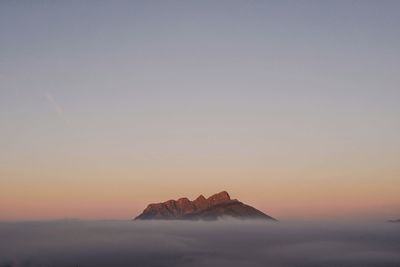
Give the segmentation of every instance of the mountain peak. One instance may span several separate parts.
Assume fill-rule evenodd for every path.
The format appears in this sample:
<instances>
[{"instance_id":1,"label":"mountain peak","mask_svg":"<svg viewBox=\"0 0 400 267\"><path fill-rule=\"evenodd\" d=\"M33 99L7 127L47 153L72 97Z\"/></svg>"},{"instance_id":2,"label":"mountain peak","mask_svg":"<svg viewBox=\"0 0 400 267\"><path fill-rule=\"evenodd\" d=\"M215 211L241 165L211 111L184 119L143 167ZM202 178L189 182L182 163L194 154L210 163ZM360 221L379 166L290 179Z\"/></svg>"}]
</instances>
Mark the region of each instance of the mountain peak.
<instances>
[{"instance_id":1,"label":"mountain peak","mask_svg":"<svg viewBox=\"0 0 400 267\"><path fill-rule=\"evenodd\" d=\"M200 219L211 220L215 220L221 217L231 217L245 219L262 219L275 220L275 219L252 207L244 204L236 199L232 200L227 191L222 191L207 198L207 200L202 194L193 201L191 201L187 198L180 198L177 200L169 200L165 202L150 204L140 215L135 218L135 220L147 220L151 219L172 220L196 220Z\"/></svg>"},{"instance_id":2,"label":"mountain peak","mask_svg":"<svg viewBox=\"0 0 400 267\"><path fill-rule=\"evenodd\" d=\"M203 196L203 195L199 195L196 199L195 201L202 201L207 199Z\"/></svg>"},{"instance_id":3,"label":"mountain peak","mask_svg":"<svg viewBox=\"0 0 400 267\"><path fill-rule=\"evenodd\" d=\"M210 203L215 204L221 203L223 202L230 201L231 199L228 193L229 192L223 191L221 192L220 192L211 196L207 199Z\"/></svg>"}]
</instances>

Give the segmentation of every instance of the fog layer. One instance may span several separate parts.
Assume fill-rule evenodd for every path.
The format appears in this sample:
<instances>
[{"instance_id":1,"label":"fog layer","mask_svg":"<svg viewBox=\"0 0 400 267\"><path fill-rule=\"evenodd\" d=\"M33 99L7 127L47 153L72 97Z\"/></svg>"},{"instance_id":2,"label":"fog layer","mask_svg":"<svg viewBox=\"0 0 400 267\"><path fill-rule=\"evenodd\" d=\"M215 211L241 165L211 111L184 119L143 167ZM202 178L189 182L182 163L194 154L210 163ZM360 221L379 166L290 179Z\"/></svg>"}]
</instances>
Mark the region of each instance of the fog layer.
<instances>
[{"instance_id":1,"label":"fog layer","mask_svg":"<svg viewBox=\"0 0 400 267\"><path fill-rule=\"evenodd\" d=\"M0 267L13 266L33 267L42 266L100 267L107 266L117 267L134 266L183 266L187 267L204 266L272 266L276 267L287 266L363 266L400 266L400 224L346 224L336 225L332 224L276 223L257 221L223 221L215 222L151 221L100 221L94 222L74 221L38 222L0 223Z\"/></svg>"}]
</instances>

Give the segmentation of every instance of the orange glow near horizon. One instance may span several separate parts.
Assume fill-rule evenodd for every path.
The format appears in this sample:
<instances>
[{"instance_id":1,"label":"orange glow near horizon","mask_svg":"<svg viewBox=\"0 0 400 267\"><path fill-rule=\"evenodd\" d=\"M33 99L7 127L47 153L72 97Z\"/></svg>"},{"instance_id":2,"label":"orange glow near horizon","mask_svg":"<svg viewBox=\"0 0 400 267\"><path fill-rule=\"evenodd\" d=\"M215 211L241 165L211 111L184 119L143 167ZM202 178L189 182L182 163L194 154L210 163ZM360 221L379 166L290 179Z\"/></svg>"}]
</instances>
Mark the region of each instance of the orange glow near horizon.
<instances>
[{"instance_id":1,"label":"orange glow near horizon","mask_svg":"<svg viewBox=\"0 0 400 267\"><path fill-rule=\"evenodd\" d=\"M177 168L172 164L158 168L143 167L131 168L119 166L114 169L103 167L76 166L71 170L64 169L59 175L53 169L43 170L9 170L7 175L18 177L20 179L10 179L2 185L0 199L0 220L49 219L71 218L92 219L130 219L137 215L150 203L185 197L194 199L201 194L207 196L226 189L232 196L279 219L297 220L310 219L322 220L326 219L389 218L395 216L400 204L397 190L400 186L399 181L395 179L395 173L385 173L386 179L381 178L378 185L371 169L364 168L368 174L362 175L361 170L335 171L325 166L325 170L329 170L329 177L322 168L284 169L277 165L275 169L265 169L255 165L230 166L221 164L218 169L211 165L208 169L201 169L194 171L190 168ZM356 177L357 172L359 179L337 178L343 175ZM301 169L304 177L299 176ZM194 167L187 163L186 167ZM126 173L122 169L130 169ZM35 179L34 183L28 182Z\"/></svg>"}]
</instances>

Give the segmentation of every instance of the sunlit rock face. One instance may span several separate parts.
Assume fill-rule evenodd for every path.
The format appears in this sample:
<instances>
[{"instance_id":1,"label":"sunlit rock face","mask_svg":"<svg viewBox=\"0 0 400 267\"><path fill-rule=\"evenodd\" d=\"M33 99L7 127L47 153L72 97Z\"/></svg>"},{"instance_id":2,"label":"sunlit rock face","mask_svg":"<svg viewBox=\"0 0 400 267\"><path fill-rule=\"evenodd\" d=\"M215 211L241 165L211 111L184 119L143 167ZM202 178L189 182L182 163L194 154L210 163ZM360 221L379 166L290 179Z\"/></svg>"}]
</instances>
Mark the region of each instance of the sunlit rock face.
<instances>
[{"instance_id":1,"label":"sunlit rock face","mask_svg":"<svg viewBox=\"0 0 400 267\"><path fill-rule=\"evenodd\" d=\"M181 198L177 200L169 200L165 202L152 204L148 205L146 209L141 214L134 219L136 220L153 220L151 219L160 220L215 220L222 217L230 217L242 219L256 219L277 220L258 210L235 199L231 199L229 195L225 190L221 192L213 195L206 199L203 195L201 195L191 202L188 198Z\"/></svg>"}]
</instances>

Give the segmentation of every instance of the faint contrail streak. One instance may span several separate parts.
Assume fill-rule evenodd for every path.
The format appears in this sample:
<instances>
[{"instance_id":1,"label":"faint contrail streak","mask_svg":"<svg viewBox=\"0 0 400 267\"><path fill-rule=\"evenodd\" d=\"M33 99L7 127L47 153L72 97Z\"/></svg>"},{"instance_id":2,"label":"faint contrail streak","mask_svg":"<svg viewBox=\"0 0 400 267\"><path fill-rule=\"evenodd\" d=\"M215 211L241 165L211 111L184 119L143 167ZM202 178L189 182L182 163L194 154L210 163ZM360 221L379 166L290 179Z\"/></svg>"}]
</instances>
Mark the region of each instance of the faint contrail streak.
<instances>
[{"instance_id":1,"label":"faint contrail streak","mask_svg":"<svg viewBox=\"0 0 400 267\"><path fill-rule=\"evenodd\" d=\"M69 122L65 115L63 108L56 102L52 95L51 95L47 93L46 92L45 96L49 103L52 105L56 112L59 117L67 123Z\"/></svg>"}]
</instances>

